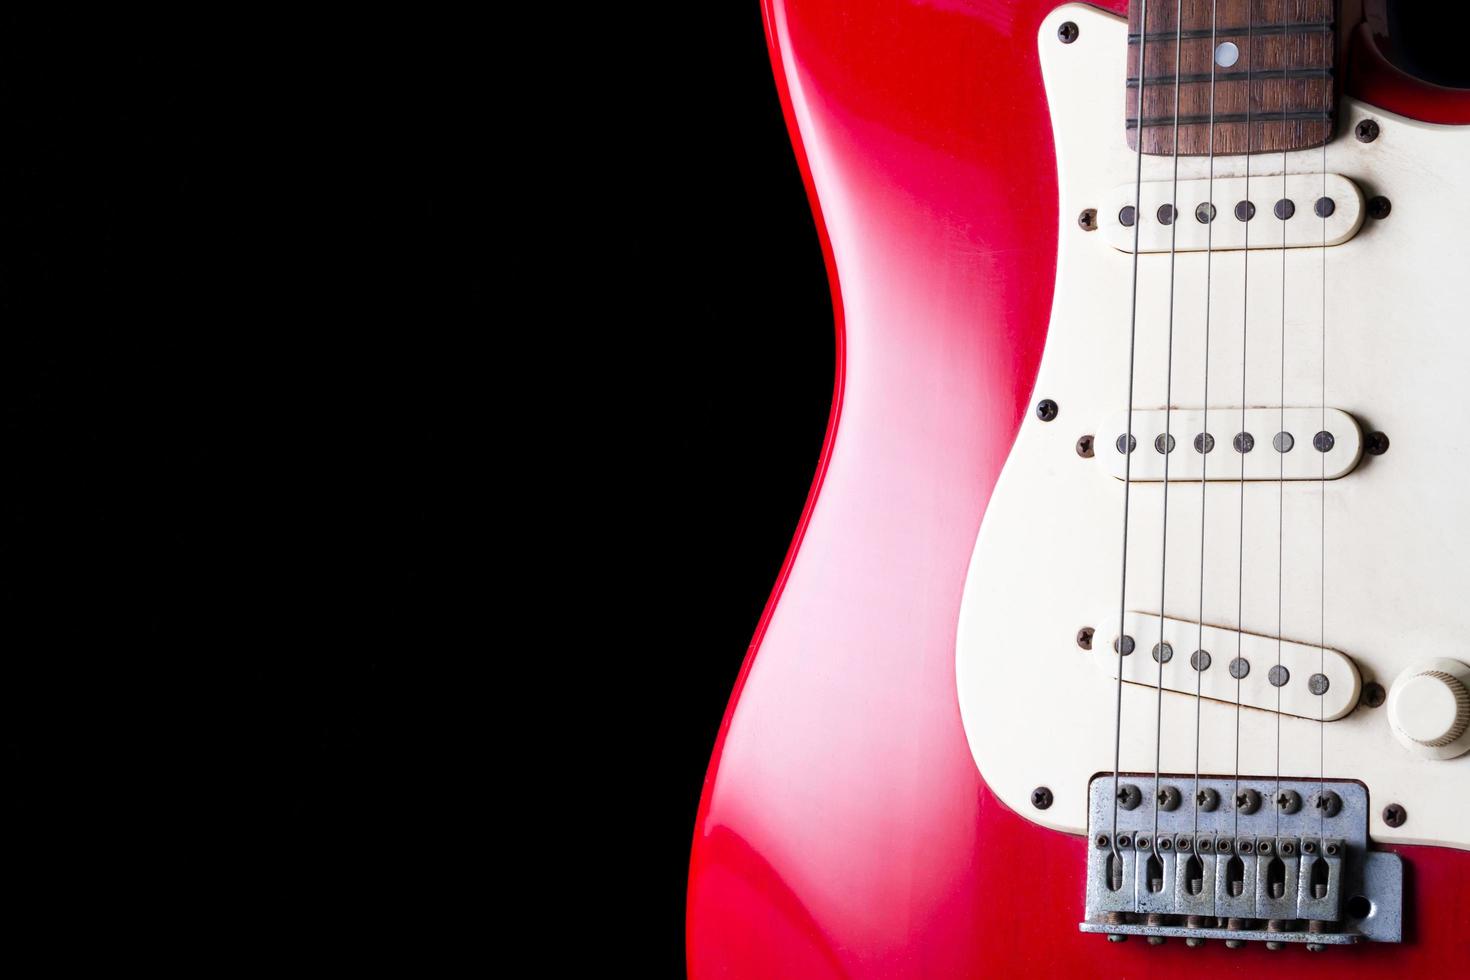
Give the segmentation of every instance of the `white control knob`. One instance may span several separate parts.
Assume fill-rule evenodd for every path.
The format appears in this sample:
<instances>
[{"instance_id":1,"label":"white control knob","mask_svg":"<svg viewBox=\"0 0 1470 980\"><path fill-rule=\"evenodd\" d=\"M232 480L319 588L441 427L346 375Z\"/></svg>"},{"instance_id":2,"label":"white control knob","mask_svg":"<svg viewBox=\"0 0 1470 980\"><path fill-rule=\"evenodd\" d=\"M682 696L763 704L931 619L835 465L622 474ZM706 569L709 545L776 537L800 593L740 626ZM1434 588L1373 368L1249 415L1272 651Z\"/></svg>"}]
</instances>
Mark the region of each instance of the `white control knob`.
<instances>
[{"instance_id":1,"label":"white control knob","mask_svg":"<svg viewBox=\"0 0 1470 980\"><path fill-rule=\"evenodd\" d=\"M1391 686L1387 702L1387 712L1391 727L1400 742L1420 756L1437 759L1453 758L1470 750L1470 667L1455 660L1438 659L1417 664L1399 675Z\"/></svg>"}]
</instances>

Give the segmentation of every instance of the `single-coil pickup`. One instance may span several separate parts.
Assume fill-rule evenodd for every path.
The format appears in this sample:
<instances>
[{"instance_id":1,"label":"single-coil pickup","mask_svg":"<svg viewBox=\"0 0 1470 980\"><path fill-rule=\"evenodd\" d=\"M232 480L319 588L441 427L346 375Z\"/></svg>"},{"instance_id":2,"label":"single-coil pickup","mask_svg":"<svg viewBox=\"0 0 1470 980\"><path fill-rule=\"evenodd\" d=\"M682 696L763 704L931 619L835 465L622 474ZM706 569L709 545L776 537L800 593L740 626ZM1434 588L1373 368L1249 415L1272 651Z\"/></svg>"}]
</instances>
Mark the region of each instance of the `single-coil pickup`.
<instances>
[{"instance_id":1,"label":"single-coil pickup","mask_svg":"<svg viewBox=\"0 0 1470 980\"><path fill-rule=\"evenodd\" d=\"M1362 224L1365 211L1363 195L1354 182L1338 174L1315 174L1279 175L1252 175L1248 189L1245 177L1217 177L1212 181L1200 179L1178 181L1177 188L1171 180L1145 181L1137 188L1130 182L1108 191L1098 209L1098 223L1109 244L1120 251L1132 253L1136 233L1139 253L1240 250L1339 245L1354 236Z\"/></svg>"},{"instance_id":2,"label":"single-coil pickup","mask_svg":"<svg viewBox=\"0 0 1470 980\"><path fill-rule=\"evenodd\" d=\"M1239 408L1134 410L1130 421L1126 412L1109 419L1095 436L1095 452L1115 479L1158 483L1167 477L1170 482L1316 480L1341 478L1356 468L1363 451L1363 434L1354 417L1338 409L1298 408Z\"/></svg>"},{"instance_id":3,"label":"single-coil pickup","mask_svg":"<svg viewBox=\"0 0 1470 980\"><path fill-rule=\"evenodd\" d=\"M1096 666L1116 679L1121 658L1124 681L1152 688L1158 687L1162 660L1162 689L1194 697L1197 689L1202 698L1234 704L1238 696L1242 705L1312 720L1334 721L1350 713L1359 701L1361 677L1352 660L1339 651L1218 627L1165 617L1161 620L1157 614L1130 612L1124 617L1125 633L1121 644L1117 638L1118 612L1103 613L1091 647Z\"/></svg>"}]
</instances>

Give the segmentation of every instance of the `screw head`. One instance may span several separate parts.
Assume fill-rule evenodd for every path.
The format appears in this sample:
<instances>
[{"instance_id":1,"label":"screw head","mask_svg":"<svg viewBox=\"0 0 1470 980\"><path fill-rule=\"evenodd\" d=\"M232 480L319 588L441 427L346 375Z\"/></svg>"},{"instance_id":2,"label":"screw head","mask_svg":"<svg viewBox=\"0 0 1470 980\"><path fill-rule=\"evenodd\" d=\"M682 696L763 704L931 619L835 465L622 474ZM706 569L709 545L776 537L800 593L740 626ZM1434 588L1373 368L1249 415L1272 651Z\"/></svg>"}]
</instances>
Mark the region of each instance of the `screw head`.
<instances>
[{"instance_id":1,"label":"screw head","mask_svg":"<svg viewBox=\"0 0 1470 980\"><path fill-rule=\"evenodd\" d=\"M1078 26L1074 22L1068 21L1059 26L1057 34L1059 39L1063 44L1071 44L1077 39L1080 33Z\"/></svg>"},{"instance_id":2,"label":"screw head","mask_svg":"<svg viewBox=\"0 0 1470 980\"><path fill-rule=\"evenodd\" d=\"M1380 130L1379 125L1373 119L1366 119L1359 122L1355 128L1355 135L1358 141L1366 143L1372 142L1378 137Z\"/></svg>"},{"instance_id":3,"label":"screw head","mask_svg":"<svg viewBox=\"0 0 1470 980\"><path fill-rule=\"evenodd\" d=\"M1384 821L1389 827L1396 828L1401 826L1406 822L1407 816L1406 810L1400 805L1396 803L1392 803L1384 808L1382 815Z\"/></svg>"},{"instance_id":4,"label":"screw head","mask_svg":"<svg viewBox=\"0 0 1470 980\"><path fill-rule=\"evenodd\" d=\"M1093 435L1085 435L1078 438L1076 445L1076 450L1079 456L1083 458L1093 458L1095 451L1095 443Z\"/></svg>"},{"instance_id":5,"label":"screw head","mask_svg":"<svg viewBox=\"0 0 1470 980\"><path fill-rule=\"evenodd\" d=\"M1364 447L1365 451L1372 455L1378 456L1385 454L1389 446L1389 440L1385 433L1379 432L1374 432L1369 434L1365 440Z\"/></svg>"},{"instance_id":6,"label":"screw head","mask_svg":"<svg viewBox=\"0 0 1470 980\"><path fill-rule=\"evenodd\" d=\"M1096 231L1098 226L1097 219L1097 211L1093 208L1089 208L1082 211L1078 219L1078 223L1082 230L1089 232Z\"/></svg>"},{"instance_id":7,"label":"screw head","mask_svg":"<svg viewBox=\"0 0 1470 980\"><path fill-rule=\"evenodd\" d=\"M1077 645L1084 650L1091 650L1095 633L1095 629L1091 627L1085 627L1078 631L1076 638Z\"/></svg>"},{"instance_id":8,"label":"screw head","mask_svg":"<svg viewBox=\"0 0 1470 980\"><path fill-rule=\"evenodd\" d=\"M1370 682L1364 685L1360 703L1369 708L1375 708L1381 706L1386 698L1385 690L1381 685L1375 682Z\"/></svg>"},{"instance_id":9,"label":"screw head","mask_svg":"<svg viewBox=\"0 0 1470 980\"><path fill-rule=\"evenodd\" d=\"M1031 801L1033 806L1040 810L1046 810L1053 804L1053 795L1049 788L1042 786L1034 789L1031 795Z\"/></svg>"},{"instance_id":10,"label":"screw head","mask_svg":"<svg viewBox=\"0 0 1470 980\"><path fill-rule=\"evenodd\" d=\"M1038 418L1044 422L1050 422L1056 418L1059 410L1056 402L1050 399L1043 399L1036 405L1036 413Z\"/></svg>"},{"instance_id":11,"label":"screw head","mask_svg":"<svg viewBox=\"0 0 1470 980\"><path fill-rule=\"evenodd\" d=\"M1381 196L1375 196L1368 201L1367 208L1367 212L1369 216L1375 219L1382 219L1387 217L1391 211L1391 203L1388 198Z\"/></svg>"}]
</instances>

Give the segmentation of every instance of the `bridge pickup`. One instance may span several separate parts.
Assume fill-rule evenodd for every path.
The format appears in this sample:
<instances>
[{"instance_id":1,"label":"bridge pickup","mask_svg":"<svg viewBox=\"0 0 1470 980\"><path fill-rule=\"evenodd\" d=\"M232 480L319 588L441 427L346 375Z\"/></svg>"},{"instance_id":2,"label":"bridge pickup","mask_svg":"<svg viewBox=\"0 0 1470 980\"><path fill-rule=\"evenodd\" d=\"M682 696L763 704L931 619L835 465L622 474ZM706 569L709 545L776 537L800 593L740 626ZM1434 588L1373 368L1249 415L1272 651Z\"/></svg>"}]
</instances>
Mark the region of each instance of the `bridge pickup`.
<instances>
[{"instance_id":1,"label":"bridge pickup","mask_svg":"<svg viewBox=\"0 0 1470 980\"><path fill-rule=\"evenodd\" d=\"M1173 184L1171 180L1145 181L1139 189L1141 218L1137 229L1139 253L1169 252L1172 246L1176 252L1241 250L1249 249L1278 249L1286 247L1317 247L1341 244L1354 236L1362 224L1365 212L1363 195L1352 180L1334 173L1324 176L1318 173L1286 176L1284 193L1281 175L1252 175L1248 195L1245 177L1215 177L1212 187L1207 179L1179 180L1174 200L1179 220L1166 222ZM1099 209L1099 223L1109 244L1122 252L1133 252L1135 187L1131 181L1107 192ZM1317 202L1324 199L1332 203L1319 207L1328 214L1322 218ZM1285 220L1276 213L1280 201L1291 202L1280 208Z\"/></svg>"},{"instance_id":2,"label":"bridge pickup","mask_svg":"<svg viewBox=\"0 0 1470 980\"><path fill-rule=\"evenodd\" d=\"M1403 868L1398 855L1369 850L1367 790L1358 782L1253 776L1197 778L1188 774L1152 775L1101 773L1089 785L1089 839L1083 932L1107 934L1114 942L1136 934L1155 944L1177 937L1193 946L1217 938L1232 946L1258 940L1275 948L1287 943L1323 946L1402 941Z\"/></svg>"},{"instance_id":3,"label":"bridge pickup","mask_svg":"<svg viewBox=\"0 0 1470 980\"><path fill-rule=\"evenodd\" d=\"M1245 481L1292 481L1338 479L1352 471L1362 457L1363 433L1353 416L1336 409L1300 408L1211 408L1207 414L1199 409L1133 410L1130 443L1128 413L1120 413L1096 431L1096 451L1113 477L1132 481L1157 482L1164 480L1167 459L1169 482L1241 481L1243 461Z\"/></svg>"},{"instance_id":4,"label":"bridge pickup","mask_svg":"<svg viewBox=\"0 0 1470 980\"><path fill-rule=\"evenodd\" d=\"M1194 697L1197 681L1201 698L1235 704L1238 673L1240 704L1272 712L1281 714L1313 720L1334 721L1352 712L1360 698L1361 676L1351 658L1336 650L1208 625L1202 628L1194 621L1163 618L1161 640L1159 615L1129 611L1124 618L1127 655L1122 657L1123 681L1151 688L1159 686L1159 656L1163 657L1163 689ZM1091 654L1097 667L1116 679L1118 670L1117 639L1117 610L1100 616Z\"/></svg>"}]
</instances>

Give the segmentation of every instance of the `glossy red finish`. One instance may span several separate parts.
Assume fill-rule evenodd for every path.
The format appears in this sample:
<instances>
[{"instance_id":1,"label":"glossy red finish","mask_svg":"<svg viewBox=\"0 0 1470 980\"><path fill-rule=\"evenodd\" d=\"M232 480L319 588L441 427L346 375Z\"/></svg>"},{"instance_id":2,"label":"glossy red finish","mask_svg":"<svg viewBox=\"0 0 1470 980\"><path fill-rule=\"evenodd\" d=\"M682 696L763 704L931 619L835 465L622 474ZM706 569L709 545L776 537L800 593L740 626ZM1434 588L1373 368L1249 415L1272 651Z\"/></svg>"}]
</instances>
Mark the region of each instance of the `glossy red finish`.
<instances>
[{"instance_id":1,"label":"glossy red finish","mask_svg":"<svg viewBox=\"0 0 1470 980\"><path fill-rule=\"evenodd\" d=\"M1041 829L1008 810L985 788L965 742L954 686L954 635L967 563L984 508L1029 400L1045 336L1055 273L1056 193L1050 124L1037 64L1036 34L1053 0L763 0L777 82L826 253L838 317L837 387L827 441L805 514L742 671L716 746L697 820L688 897L688 964L692 977L1037 976L1127 976L1190 966L1232 977L1288 964L1299 975L1376 976L1442 975L1460 968L1470 907L1455 883L1470 877L1470 853L1410 848L1413 943L1311 955L1300 949L1111 945L1075 930L1082 913L1083 839Z\"/></svg>"}]
</instances>

